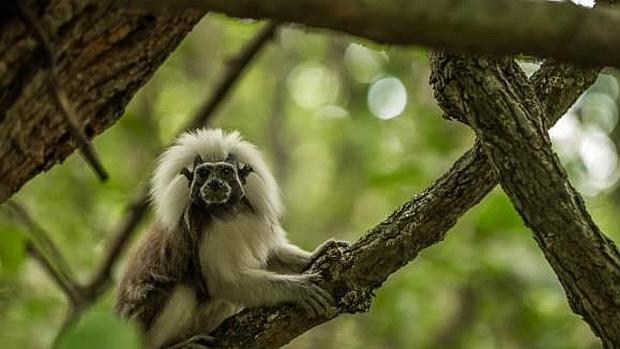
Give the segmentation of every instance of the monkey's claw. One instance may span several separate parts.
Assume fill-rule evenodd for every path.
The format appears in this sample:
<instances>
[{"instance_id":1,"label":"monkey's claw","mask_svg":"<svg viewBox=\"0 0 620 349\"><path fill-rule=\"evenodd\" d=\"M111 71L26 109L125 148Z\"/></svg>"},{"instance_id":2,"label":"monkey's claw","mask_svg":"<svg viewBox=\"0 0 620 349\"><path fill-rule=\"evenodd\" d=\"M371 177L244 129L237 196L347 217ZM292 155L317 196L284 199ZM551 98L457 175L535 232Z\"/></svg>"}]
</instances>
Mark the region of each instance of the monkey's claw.
<instances>
[{"instance_id":1,"label":"monkey's claw","mask_svg":"<svg viewBox=\"0 0 620 349\"><path fill-rule=\"evenodd\" d=\"M207 335L196 335L180 342L164 348L165 349L205 349L209 348L209 344L213 343L214 337Z\"/></svg>"}]
</instances>

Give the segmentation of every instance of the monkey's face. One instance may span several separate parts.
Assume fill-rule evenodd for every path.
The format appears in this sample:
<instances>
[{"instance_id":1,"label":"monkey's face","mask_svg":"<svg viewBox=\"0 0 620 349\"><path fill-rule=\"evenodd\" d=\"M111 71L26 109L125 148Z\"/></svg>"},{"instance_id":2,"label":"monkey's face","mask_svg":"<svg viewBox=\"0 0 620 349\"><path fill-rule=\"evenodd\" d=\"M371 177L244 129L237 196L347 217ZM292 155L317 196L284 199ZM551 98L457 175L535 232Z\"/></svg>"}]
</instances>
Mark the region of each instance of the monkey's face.
<instances>
[{"instance_id":1,"label":"monkey's face","mask_svg":"<svg viewBox=\"0 0 620 349\"><path fill-rule=\"evenodd\" d=\"M245 179L251 170L246 164L240 168L238 163L231 157L225 161L219 162L204 162L198 155L194 161L193 171L185 169L181 172L189 181L190 193L190 197L193 203L205 207L231 208L239 204L244 196L244 189Z\"/></svg>"},{"instance_id":2,"label":"monkey's face","mask_svg":"<svg viewBox=\"0 0 620 349\"><path fill-rule=\"evenodd\" d=\"M240 200L244 193L237 173L237 169L231 164L224 162L216 163L204 163L195 168L194 173L194 179L190 190L193 198L197 198L207 205L220 205L229 203L229 200L234 199L230 204L235 204Z\"/></svg>"}]
</instances>

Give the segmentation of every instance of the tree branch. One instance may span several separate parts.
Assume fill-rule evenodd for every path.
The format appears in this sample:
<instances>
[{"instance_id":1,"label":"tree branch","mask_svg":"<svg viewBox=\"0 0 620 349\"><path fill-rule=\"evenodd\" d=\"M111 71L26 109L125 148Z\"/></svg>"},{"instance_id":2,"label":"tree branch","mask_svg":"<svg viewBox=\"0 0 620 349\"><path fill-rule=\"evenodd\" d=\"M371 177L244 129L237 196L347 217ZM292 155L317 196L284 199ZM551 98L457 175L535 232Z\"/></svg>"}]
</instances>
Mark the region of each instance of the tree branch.
<instances>
[{"instance_id":1,"label":"tree branch","mask_svg":"<svg viewBox=\"0 0 620 349\"><path fill-rule=\"evenodd\" d=\"M545 126L544 112L531 86L524 75L511 59L491 59L454 54L436 53L432 59L434 89L437 95L443 95L441 106L448 106L446 110L459 110L477 134L503 189L508 195L528 227L533 231L536 241L561 282L573 311L582 316L607 348L620 348L620 253L613 242L600 231L587 212L581 197L571 185L557 157L553 152Z\"/></svg>"},{"instance_id":2,"label":"tree branch","mask_svg":"<svg viewBox=\"0 0 620 349\"><path fill-rule=\"evenodd\" d=\"M31 26L26 25L13 8L3 4L3 13L0 19L0 66L7 68L0 70L0 204L7 199L32 177L66 158L76 147L62 108L58 108L55 92L61 91L70 103L79 128L89 139L111 126L122 114L124 107L142 84L146 81L191 28L203 15L205 11L191 10L154 14L146 11L116 9L109 6L81 5L72 0L27 1L15 0L27 8L55 51L56 67L55 76L62 89L52 89L54 93L49 94L49 65L45 45L33 38Z\"/></svg>"},{"instance_id":3,"label":"tree branch","mask_svg":"<svg viewBox=\"0 0 620 349\"><path fill-rule=\"evenodd\" d=\"M384 221L369 231L346 251L330 250L312 269L321 273L327 282L322 286L331 291L338 300L338 312L325 319L310 319L294 308L283 306L272 309L249 309L227 320L212 334L217 339L212 348L277 348L287 343L304 332L341 314L364 311L369 307L373 290L377 288L393 273L414 259L420 251L441 241L447 232L465 212L478 203L498 182L490 162L478 143L467 152L443 175L424 191L407 202ZM550 119L557 120L564 111L562 107L568 108L596 78L597 70L571 68L565 65L548 62L532 78L532 83L541 94L538 98L550 104L547 109L551 112Z\"/></svg>"},{"instance_id":4,"label":"tree branch","mask_svg":"<svg viewBox=\"0 0 620 349\"><path fill-rule=\"evenodd\" d=\"M159 0L107 0L123 6L133 5L153 9L172 7L179 8L197 8L220 12L237 17L262 19L267 18L288 22L295 22L313 27L331 29L371 39L382 43L416 45L474 53L503 54L526 54L542 57L552 57L561 60L591 66L620 65L620 13L609 9L588 9L569 3L515 0L474 0L458 1L446 0L424 1L395 0L383 1L348 0L266 0L231 1L227 0L178 0L174 2Z\"/></svg>"}]
</instances>

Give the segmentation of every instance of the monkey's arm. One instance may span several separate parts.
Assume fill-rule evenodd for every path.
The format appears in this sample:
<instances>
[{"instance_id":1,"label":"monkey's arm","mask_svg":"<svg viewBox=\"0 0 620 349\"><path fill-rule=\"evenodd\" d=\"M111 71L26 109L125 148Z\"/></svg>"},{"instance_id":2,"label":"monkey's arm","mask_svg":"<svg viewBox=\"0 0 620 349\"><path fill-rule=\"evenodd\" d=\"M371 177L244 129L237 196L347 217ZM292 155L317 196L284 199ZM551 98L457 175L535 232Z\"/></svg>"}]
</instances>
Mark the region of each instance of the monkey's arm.
<instances>
[{"instance_id":1,"label":"monkey's arm","mask_svg":"<svg viewBox=\"0 0 620 349\"><path fill-rule=\"evenodd\" d=\"M279 245L272 250L267 261L267 269L277 273L290 273L295 274L302 273L303 271L310 262L313 254L289 243L285 243L283 244Z\"/></svg>"}]
</instances>

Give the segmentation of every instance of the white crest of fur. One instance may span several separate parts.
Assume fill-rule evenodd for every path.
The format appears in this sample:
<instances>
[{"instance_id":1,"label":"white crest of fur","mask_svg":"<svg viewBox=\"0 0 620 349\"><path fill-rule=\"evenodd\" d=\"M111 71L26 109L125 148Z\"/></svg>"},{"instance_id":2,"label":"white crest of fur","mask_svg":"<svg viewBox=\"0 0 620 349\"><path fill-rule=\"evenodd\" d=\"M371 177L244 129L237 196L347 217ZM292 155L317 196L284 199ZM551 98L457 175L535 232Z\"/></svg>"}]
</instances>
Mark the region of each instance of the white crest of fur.
<instances>
[{"instance_id":1,"label":"white crest of fur","mask_svg":"<svg viewBox=\"0 0 620 349\"><path fill-rule=\"evenodd\" d=\"M191 169L195 155L200 155L204 161L211 162L224 161L231 153L239 161L244 164L248 164L253 168L253 172L247 176L245 187L245 195L252 206L261 215L275 222L280 218L282 211L278 187L261 154L253 144L243 140L238 132L225 132L220 129L198 129L184 133L178 137L175 143L161 155L152 180L151 194L157 219L168 230L174 228L179 222L186 207L190 204L189 189L187 178L180 174L183 168Z\"/></svg>"}]
</instances>

